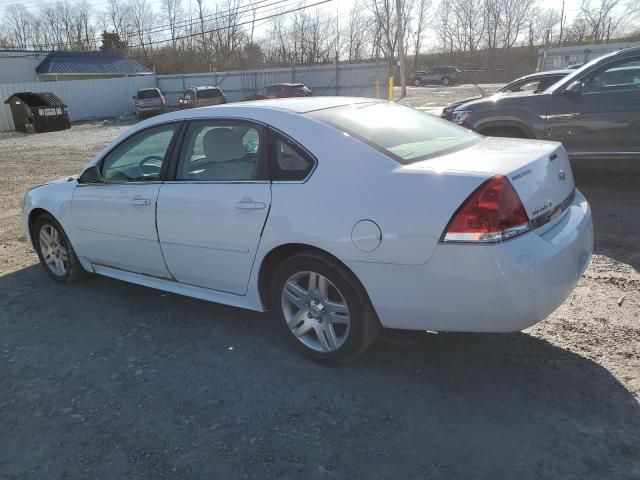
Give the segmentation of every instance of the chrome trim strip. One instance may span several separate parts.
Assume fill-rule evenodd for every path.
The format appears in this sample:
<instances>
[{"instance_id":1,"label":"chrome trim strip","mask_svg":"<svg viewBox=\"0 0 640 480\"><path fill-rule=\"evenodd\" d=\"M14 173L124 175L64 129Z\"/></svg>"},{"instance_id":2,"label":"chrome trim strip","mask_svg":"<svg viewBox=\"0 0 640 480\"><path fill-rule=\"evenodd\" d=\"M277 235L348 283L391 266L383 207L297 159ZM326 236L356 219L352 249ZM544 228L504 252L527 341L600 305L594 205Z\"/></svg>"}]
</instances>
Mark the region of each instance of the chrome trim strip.
<instances>
[{"instance_id":1,"label":"chrome trim strip","mask_svg":"<svg viewBox=\"0 0 640 480\"><path fill-rule=\"evenodd\" d=\"M572 203L575 197L575 193L576 191L574 186L574 188L568 197L554 208L549 211L530 220L532 231L548 223L552 220L557 217L565 211Z\"/></svg>"},{"instance_id":2,"label":"chrome trim strip","mask_svg":"<svg viewBox=\"0 0 640 480\"><path fill-rule=\"evenodd\" d=\"M174 245L187 247L207 249L226 251L245 254L249 252L249 249L245 248L237 247L221 244L215 244L203 242L199 242L185 241L173 239L161 239L160 244Z\"/></svg>"}]
</instances>

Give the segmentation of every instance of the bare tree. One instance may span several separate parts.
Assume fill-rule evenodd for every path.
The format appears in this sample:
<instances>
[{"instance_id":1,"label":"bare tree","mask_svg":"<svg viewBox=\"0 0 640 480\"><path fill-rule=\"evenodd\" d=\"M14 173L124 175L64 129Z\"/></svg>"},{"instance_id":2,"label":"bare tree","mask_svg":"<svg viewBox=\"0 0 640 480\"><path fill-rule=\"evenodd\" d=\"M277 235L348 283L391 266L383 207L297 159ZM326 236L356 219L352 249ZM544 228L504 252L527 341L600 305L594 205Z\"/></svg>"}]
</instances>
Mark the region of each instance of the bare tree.
<instances>
[{"instance_id":1,"label":"bare tree","mask_svg":"<svg viewBox=\"0 0 640 480\"><path fill-rule=\"evenodd\" d=\"M418 67L418 58L421 52L422 42L427 25L427 15L431 5L431 0L417 0L415 19L413 26L413 48L414 52L413 67L416 71Z\"/></svg>"},{"instance_id":2,"label":"bare tree","mask_svg":"<svg viewBox=\"0 0 640 480\"><path fill-rule=\"evenodd\" d=\"M179 27L178 21L180 21L182 14L182 9L181 0L163 0L162 7L163 17L167 22L171 40L171 46L175 49L177 45L177 39Z\"/></svg>"},{"instance_id":3,"label":"bare tree","mask_svg":"<svg viewBox=\"0 0 640 480\"><path fill-rule=\"evenodd\" d=\"M640 3L636 0L632 0L625 2L621 0L583 0L581 6L579 20L585 23L588 31L587 35L595 41L607 41L620 30L621 25L625 22L630 25L640 18Z\"/></svg>"},{"instance_id":4,"label":"bare tree","mask_svg":"<svg viewBox=\"0 0 640 480\"><path fill-rule=\"evenodd\" d=\"M139 43L138 45L141 49L145 57L147 57L151 41L149 32L155 19L154 11L151 6L150 0L132 0L129 6L129 13L134 33Z\"/></svg>"}]
</instances>

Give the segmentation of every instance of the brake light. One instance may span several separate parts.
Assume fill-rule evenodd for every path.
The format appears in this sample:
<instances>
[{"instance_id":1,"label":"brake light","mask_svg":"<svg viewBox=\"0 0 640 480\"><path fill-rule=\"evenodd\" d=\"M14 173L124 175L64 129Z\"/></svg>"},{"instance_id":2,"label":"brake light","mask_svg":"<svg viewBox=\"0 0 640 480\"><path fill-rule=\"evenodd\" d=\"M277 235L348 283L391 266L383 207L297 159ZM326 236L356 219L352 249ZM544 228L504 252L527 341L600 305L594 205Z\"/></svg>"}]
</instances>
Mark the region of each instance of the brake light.
<instances>
[{"instance_id":1,"label":"brake light","mask_svg":"<svg viewBox=\"0 0 640 480\"><path fill-rule=\"evenodd\" d=\"M162 96L160 97L162 105L164 106L166 101L165 102L165 98Z\"/></svg>"},{"instance_id":2,"label":"brake light","mask_svg":"<svg viewBox=\"0 0 640 480\"><path fill-rule=\"evenodd\" d=\"M523 234L531 229L528 217L519 196L507 178L501 175L496 175L483 183L470 195L452 217L440 241L445 242L481 242L486 243L499 242Z\"/></svg>"}]
</instances>

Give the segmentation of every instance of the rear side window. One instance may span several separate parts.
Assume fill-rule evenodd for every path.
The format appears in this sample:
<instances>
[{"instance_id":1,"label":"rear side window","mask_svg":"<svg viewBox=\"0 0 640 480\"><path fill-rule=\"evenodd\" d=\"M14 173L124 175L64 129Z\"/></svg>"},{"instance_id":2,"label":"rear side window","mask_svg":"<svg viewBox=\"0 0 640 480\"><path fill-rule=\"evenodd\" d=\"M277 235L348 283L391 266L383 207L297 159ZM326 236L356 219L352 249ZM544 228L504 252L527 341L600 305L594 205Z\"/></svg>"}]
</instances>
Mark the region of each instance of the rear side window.
<instances>
[{"instance_id":1,"label":"rear side window","mask_svg":"<svg viewBox=\"0 0 640 480\"><path fill-rule=\"evenodd\" d=\"M160 93L159 91L155 89L150 89L152 90L142 90L138 91L137 98L140 99L145 99L158 98L160 97Z\"/></svg>"},{"instance_id":2,"label":"rear side window","mask_svg":"<svg viewBox=\"0 0 640 480\"><path fill-rule=\"evenodd\" d=\"M401 164L409 164L464 148L479 141L481 137L466 129L411 108L387 102L371 102L324 109L306 114L360 140L381 151Z\"/></svg>"},{"instance_id":3,"label":"rear side window","mask_svg":"<svg viewBox=\"0 0 640 480\"><path fill-rule=\"evenodd\" d=\"M220 89L206 89L204 90L198 90L198 97L202 99L212 98L216 98L222 96L222 93Z\"/></svg>"},{"instance_id":4,"label":"rear side window","mask_svg":"<svg viewBox=\"0 0 640 480\"><path fill-rule=\"evenodd\" d=\"M301 181L305 179L313 169L315 165L315 160L291 140L275 132L271 131L269 133L270 140L269 151L271 174L271 181Z\"/></svg>"}]
</instances>

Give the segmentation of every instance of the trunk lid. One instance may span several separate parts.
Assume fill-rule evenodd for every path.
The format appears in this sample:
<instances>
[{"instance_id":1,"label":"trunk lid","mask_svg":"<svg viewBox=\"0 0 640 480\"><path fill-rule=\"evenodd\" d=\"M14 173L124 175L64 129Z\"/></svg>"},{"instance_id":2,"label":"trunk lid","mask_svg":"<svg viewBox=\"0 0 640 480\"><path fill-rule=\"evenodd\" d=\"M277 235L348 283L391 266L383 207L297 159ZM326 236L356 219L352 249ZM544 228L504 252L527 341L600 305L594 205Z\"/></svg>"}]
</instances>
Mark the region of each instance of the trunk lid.
<instances>
[{"instance_id":1,"label":"trunk lid","mask_svg":"<svg viewBox=\"0 0 640 480\"><path fill-rule=\"evenodd\" d=\"M404 168L412 169L416 168L439 171L481 173L489 177L502 174L508 178L521 200L534 228L543 225L566 209L575 189L574 179L568 157L563 146L560 143L534 140L488 137L470 147L453 153L415 163Z\"/></svg>"}]
</instances>

